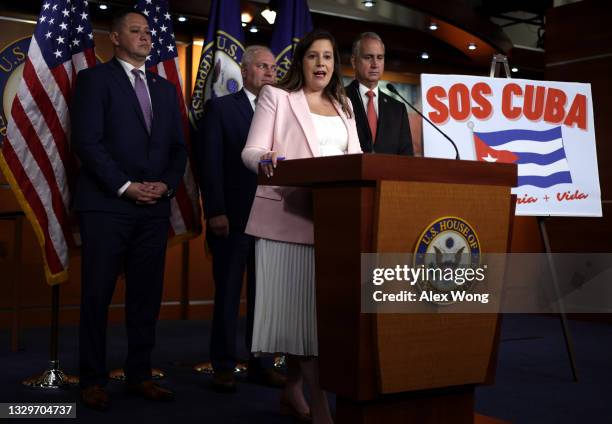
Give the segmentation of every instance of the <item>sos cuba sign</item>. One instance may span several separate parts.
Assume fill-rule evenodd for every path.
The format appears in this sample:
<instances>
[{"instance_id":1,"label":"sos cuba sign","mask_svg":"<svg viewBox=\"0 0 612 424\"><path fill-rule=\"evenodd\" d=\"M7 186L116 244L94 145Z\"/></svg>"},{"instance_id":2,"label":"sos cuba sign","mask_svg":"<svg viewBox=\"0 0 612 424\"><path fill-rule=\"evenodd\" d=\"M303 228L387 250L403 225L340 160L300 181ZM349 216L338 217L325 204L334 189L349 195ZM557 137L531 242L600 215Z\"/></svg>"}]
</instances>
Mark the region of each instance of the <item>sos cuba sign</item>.
<instances>
[{"instance_id":1,"label":"sos cuba sign","mask_svg":"<svg viewBox=\"0 0 612 424\"><path fill-rule=\"evenodd\" d=\"M421 79L424 114L456 142L462 159L492 162L516 163L518 168L518 185L512 191L517 197L517 215L601 216L601 204L591 90L590 84L479 77L475 76L422 74ZM454 158L452 146L429 125L423 125L424 156Z\"/></svg>"},{"instance_id":2,"label":"sos cuba sign","mask_svg":"<svg viewBox=\"0 0 612 424\"><path fill-rule=\"evenodd\" d=\"M582 129L586 129L587 97L582 94L576 94L571 100L563 90L532 84L520 85L516 83L508 83L503 86L500 101L498 107L504 117L509 120L516 120L522 117L534 122L542 120L547 123L554 124L563 124L567 126L576 126ZM442 124L451 119L458 121L463 121L473 117L480 120L485 120L491 117L494 107L491 99L493 92L491 85L485 82L478 82L470 87L463 83L455 83L447 89L442 86L434 86L427 90L426 94L428 103L434 110L429 113L429 117L435 124Z\"/></svg>"}]
</instances>

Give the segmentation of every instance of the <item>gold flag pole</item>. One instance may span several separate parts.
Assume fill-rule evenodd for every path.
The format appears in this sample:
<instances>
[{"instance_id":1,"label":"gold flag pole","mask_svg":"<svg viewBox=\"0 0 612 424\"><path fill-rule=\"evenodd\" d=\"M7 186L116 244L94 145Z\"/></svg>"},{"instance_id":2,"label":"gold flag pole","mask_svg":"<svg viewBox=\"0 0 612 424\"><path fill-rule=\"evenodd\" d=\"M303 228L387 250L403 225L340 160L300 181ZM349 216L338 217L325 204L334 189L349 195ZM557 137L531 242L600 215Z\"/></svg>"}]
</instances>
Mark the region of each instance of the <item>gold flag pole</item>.
<instances>
[{"instance_id":1,"label":"gold flag pole","mask_svg":"<svg viewBox=\"0 0 612 424\"><path fill-rule=\"evenodd\" d=\"M59 283L52 287L51 327L50 355L49 368L39 375L27 379L22 382L25 386L44 388L60 388L69 385L74 385L78 384L78 377L65 374L63 370L59 368L58 351L59 323Z\"/></svg>"}]
</instances>

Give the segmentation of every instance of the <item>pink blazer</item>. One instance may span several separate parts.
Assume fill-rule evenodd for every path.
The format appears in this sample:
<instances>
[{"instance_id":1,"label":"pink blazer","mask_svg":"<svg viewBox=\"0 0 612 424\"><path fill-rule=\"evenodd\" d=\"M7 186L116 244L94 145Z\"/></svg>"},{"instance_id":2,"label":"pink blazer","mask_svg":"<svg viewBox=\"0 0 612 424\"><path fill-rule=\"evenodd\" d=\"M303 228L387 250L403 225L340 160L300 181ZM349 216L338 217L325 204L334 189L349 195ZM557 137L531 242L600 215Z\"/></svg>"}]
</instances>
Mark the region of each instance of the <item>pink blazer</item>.
<instances>
[{"instance_id":1,"label":"pink blazer","mask_svg":"<svg viewBox=\"0 0 612 424\"><path fill-rule=\"evenodd\" d=\"M274 151L288 160L320 156L317 134L311 118L308 103L302 90L291 92L265 85L259 94L256 108L245 147L241 154L244 164L255 172L259 171L259 159L265 152ZM305 244L314 244L314 237L311 210L310 190L290 187L258 186L246 229L246 233L254 236L273 240ZM361 153L354 117L349 120L338 104L334 104L348 132L348 153Z\"/></svg>"}]
</instances>

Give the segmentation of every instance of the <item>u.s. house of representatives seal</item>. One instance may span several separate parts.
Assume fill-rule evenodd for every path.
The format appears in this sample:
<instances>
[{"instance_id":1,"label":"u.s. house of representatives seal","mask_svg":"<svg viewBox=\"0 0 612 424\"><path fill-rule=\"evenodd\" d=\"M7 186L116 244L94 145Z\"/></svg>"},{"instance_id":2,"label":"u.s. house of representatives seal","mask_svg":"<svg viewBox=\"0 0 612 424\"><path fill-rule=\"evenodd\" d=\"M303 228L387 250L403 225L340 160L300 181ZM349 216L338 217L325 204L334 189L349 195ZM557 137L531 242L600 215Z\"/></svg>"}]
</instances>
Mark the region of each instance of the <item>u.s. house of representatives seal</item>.
<instances>
[{"instance_id":1,"label":"u.s. house of representatives seal","mask_svg":"<svg viewBox=\"0 0 612 424\"><path fill-rule=\"evenodd\" d=\"M462 218L453 216L445 216L437 219L427 226L417 241L415 250L414 261L414 268L422 268L421 278L416 281L416 285L422 292L426 292L432 295L432 302L440 304L447 304L454 303L450 294L455 291L469 291L473 284L481 279L475 277L474 269L480 265L481 248L478 236L472 225ZM435 300L435 298L444 299L446 300Z\"/></svg>"},{"instance_id":2,"label":"u.s. house of representatives seal","mask_svg":"<svg viewBox=\"0 0 612 424\"><path fill-rule=\"evenodd\" d=\"M0 111L0 147L6 134L7 126L13 100L16 94L23 73L24 63L27 57L28 49L31 38L29 36L11 42L0 50L0 97L2 100L2 108Z\"/></svg>"}]
</instances>

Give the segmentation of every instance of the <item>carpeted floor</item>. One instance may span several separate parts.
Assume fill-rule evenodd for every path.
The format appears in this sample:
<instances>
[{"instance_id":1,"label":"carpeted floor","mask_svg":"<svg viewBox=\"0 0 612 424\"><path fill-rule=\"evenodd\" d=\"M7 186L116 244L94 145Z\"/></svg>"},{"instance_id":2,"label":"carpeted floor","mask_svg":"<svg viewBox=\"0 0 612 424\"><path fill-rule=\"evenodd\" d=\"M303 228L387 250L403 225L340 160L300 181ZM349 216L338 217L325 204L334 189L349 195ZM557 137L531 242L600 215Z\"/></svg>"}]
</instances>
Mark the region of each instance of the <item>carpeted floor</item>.
<instances>
[{"instance_id":1,"label":"carpeted floor","mask_svg":"<svg viewBox=\"0 0 612 424\"><path fill-rule=\"evenodd\" d=\"M478 413L515 423L612 423L612 365L612 325L571 321L570 326L574 344L580 381L573 382L558 319L537 316L511 315L504 317L496 384L477 389L476 408ZM91 423L128 422L147 423L260 423L270 424L295 422L278 414L278 391L250 384L241 380L237 394L217 394L210 389L210 377L196 374L192 370L193 365L206 359L211 323L204 321L166 321L159 324L154 364L168 374L163 384L176 391L177 400L168 404L157 404L125 395L121 383L111 382L107 388L112 398L112 410L105 413L92 411L77 403L78 422ZM0 402L78 402L78 389L43 390L24 387L20 381L43 370L48 361L49 329L42 328L23 330L20 353L9 353L9 331L0 332L0 360L4 368L0 374ZM77 370L77 330L74 326L60 329L60 366L70 374ZM108 363L110 368L121 367L126 346L124 329L119 325L109 328Z\"/></svg>"}]
</instances>

